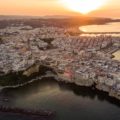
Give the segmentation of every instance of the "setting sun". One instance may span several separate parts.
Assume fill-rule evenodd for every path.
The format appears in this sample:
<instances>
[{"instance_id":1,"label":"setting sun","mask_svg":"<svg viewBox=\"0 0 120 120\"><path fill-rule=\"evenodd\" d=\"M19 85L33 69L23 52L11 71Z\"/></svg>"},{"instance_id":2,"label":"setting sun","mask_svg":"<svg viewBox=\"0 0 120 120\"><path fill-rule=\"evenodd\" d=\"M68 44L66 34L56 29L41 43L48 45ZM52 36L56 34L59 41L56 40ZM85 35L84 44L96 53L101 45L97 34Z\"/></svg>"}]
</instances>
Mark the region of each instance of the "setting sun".
<instances>
[{"instance_id":1,"label":"setting sun","mask_svg":"<svg viewBox=\"0 0 120 120\"><path fill-rule=\"evenodd\" d=\"M99 8L106 3L107 0L76 0L72 1L68 0L61 0L61 1L65 6L66 7L69 9L74 10L72 11L83 13L81 14L86 14Z\"/></svg>"}]
</instances>

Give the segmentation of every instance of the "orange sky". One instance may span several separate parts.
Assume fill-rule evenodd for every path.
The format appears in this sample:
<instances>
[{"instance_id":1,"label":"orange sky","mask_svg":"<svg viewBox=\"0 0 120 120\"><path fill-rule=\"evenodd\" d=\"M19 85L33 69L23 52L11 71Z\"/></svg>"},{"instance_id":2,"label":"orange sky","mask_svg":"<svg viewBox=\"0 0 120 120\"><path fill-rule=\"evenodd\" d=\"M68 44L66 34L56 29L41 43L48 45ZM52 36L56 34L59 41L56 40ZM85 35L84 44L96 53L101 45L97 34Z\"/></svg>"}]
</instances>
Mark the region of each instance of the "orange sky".
<instances>
[{"instance_id":1,"label":"orange sky","mask_svg":"<svg viewBox=\"0 0 120 120\"><path fill-rule=\"evenodd\" d=\"M60 0L0 0L0 14L3 15L29 15L36 16L53 15L78 15L78 13L76 13L72 11L71 11L66 8L59 2L58 1ZM108 0L107 4L97 10L90 13L87 15L94 16L98 16L102 17L100 16L107 17L116 17L120 18L120 0ZM94 0L90 0L93 2L94 2Z\"/></svg>"}]
</instances>

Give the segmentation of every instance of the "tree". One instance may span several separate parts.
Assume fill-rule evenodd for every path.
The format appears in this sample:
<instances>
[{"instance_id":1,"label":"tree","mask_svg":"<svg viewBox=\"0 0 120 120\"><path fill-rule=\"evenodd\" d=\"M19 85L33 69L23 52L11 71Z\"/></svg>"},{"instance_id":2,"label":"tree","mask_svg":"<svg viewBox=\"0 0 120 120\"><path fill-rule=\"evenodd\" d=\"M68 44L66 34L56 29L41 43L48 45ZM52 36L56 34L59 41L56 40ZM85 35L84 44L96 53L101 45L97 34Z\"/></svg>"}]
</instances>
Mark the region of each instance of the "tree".
<instances>
[{"instance_id":1,"label":"tree","mask_svg":"<svg viewBox=\"0 0 120 120\"><path fill-rule=\"evenodd\" d=\"M0 45L2 42L2 38L0 36Z\"/></svg>"}]
</instances>

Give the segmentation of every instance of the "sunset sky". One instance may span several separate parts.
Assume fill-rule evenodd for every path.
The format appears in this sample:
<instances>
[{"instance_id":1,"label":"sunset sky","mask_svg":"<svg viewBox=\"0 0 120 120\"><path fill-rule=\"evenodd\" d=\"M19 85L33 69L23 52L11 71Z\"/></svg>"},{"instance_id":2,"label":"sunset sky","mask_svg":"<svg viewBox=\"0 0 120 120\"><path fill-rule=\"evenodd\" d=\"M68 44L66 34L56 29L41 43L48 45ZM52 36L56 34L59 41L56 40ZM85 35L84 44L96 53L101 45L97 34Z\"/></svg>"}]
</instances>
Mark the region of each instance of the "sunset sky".
<instances>
[{"instance_id":1,"label":"sunset sky","mask_svg":"<svg viewBox=\"0 0 120 120\"><path fill-rule=\"evenodd\" d=\"M77 12L76 12L71 9L71 10L66 7L65 6L60 0L0 0L0 14L3 15L28 15L37 16L54 15L78 15L81 13ZM107 3L103 4L102 6L91 12L86 15L88 15L92 16L109 17L113 17L120 18L120 0L107 0ZM91 0L91 4L94 4L95 1L98 1L96 0ZM70 0L71 2L76 1L74 0ZM84 0L80 0L78 1L82 1Z\"/></svg>"}]
</instances>

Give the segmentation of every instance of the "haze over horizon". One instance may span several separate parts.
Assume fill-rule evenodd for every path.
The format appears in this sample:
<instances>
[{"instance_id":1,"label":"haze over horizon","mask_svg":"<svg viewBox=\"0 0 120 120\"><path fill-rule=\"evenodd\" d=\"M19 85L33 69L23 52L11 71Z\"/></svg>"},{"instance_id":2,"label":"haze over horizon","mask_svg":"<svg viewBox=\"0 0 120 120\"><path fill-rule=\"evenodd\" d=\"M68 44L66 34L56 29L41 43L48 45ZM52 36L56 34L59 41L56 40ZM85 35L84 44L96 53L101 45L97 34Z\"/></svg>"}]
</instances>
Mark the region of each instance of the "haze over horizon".
<instances>
[{"instance_id":1,"label":"haze over horizon","mask_svg":"<svg viewBox=\"0 0 120 120\"><path fill-rule=\"evenodd\" d=\"M39 16L56 15L64 15L64 16L68 15L70 16L74 15L78 15L82 14L80 12L76 12L71 9L71 10L66 8L61 2L60 4L60 0L28 0L5 0L0 2L0 15L17 15L34 16ZM107 2L100 7L95 10L91 11L87 14L85 15L89 16L102 17L107 17L120 18L120 7L119 9L120 4L120 0L107 0ZM94 0L90 0L94 2L90 4L95 4L95 2ZM85 7L88 6L87 3ZM78 0L74 1L76 2ZM72 3L74 3L73 0Z\"/></svg>"}]
</instances>

